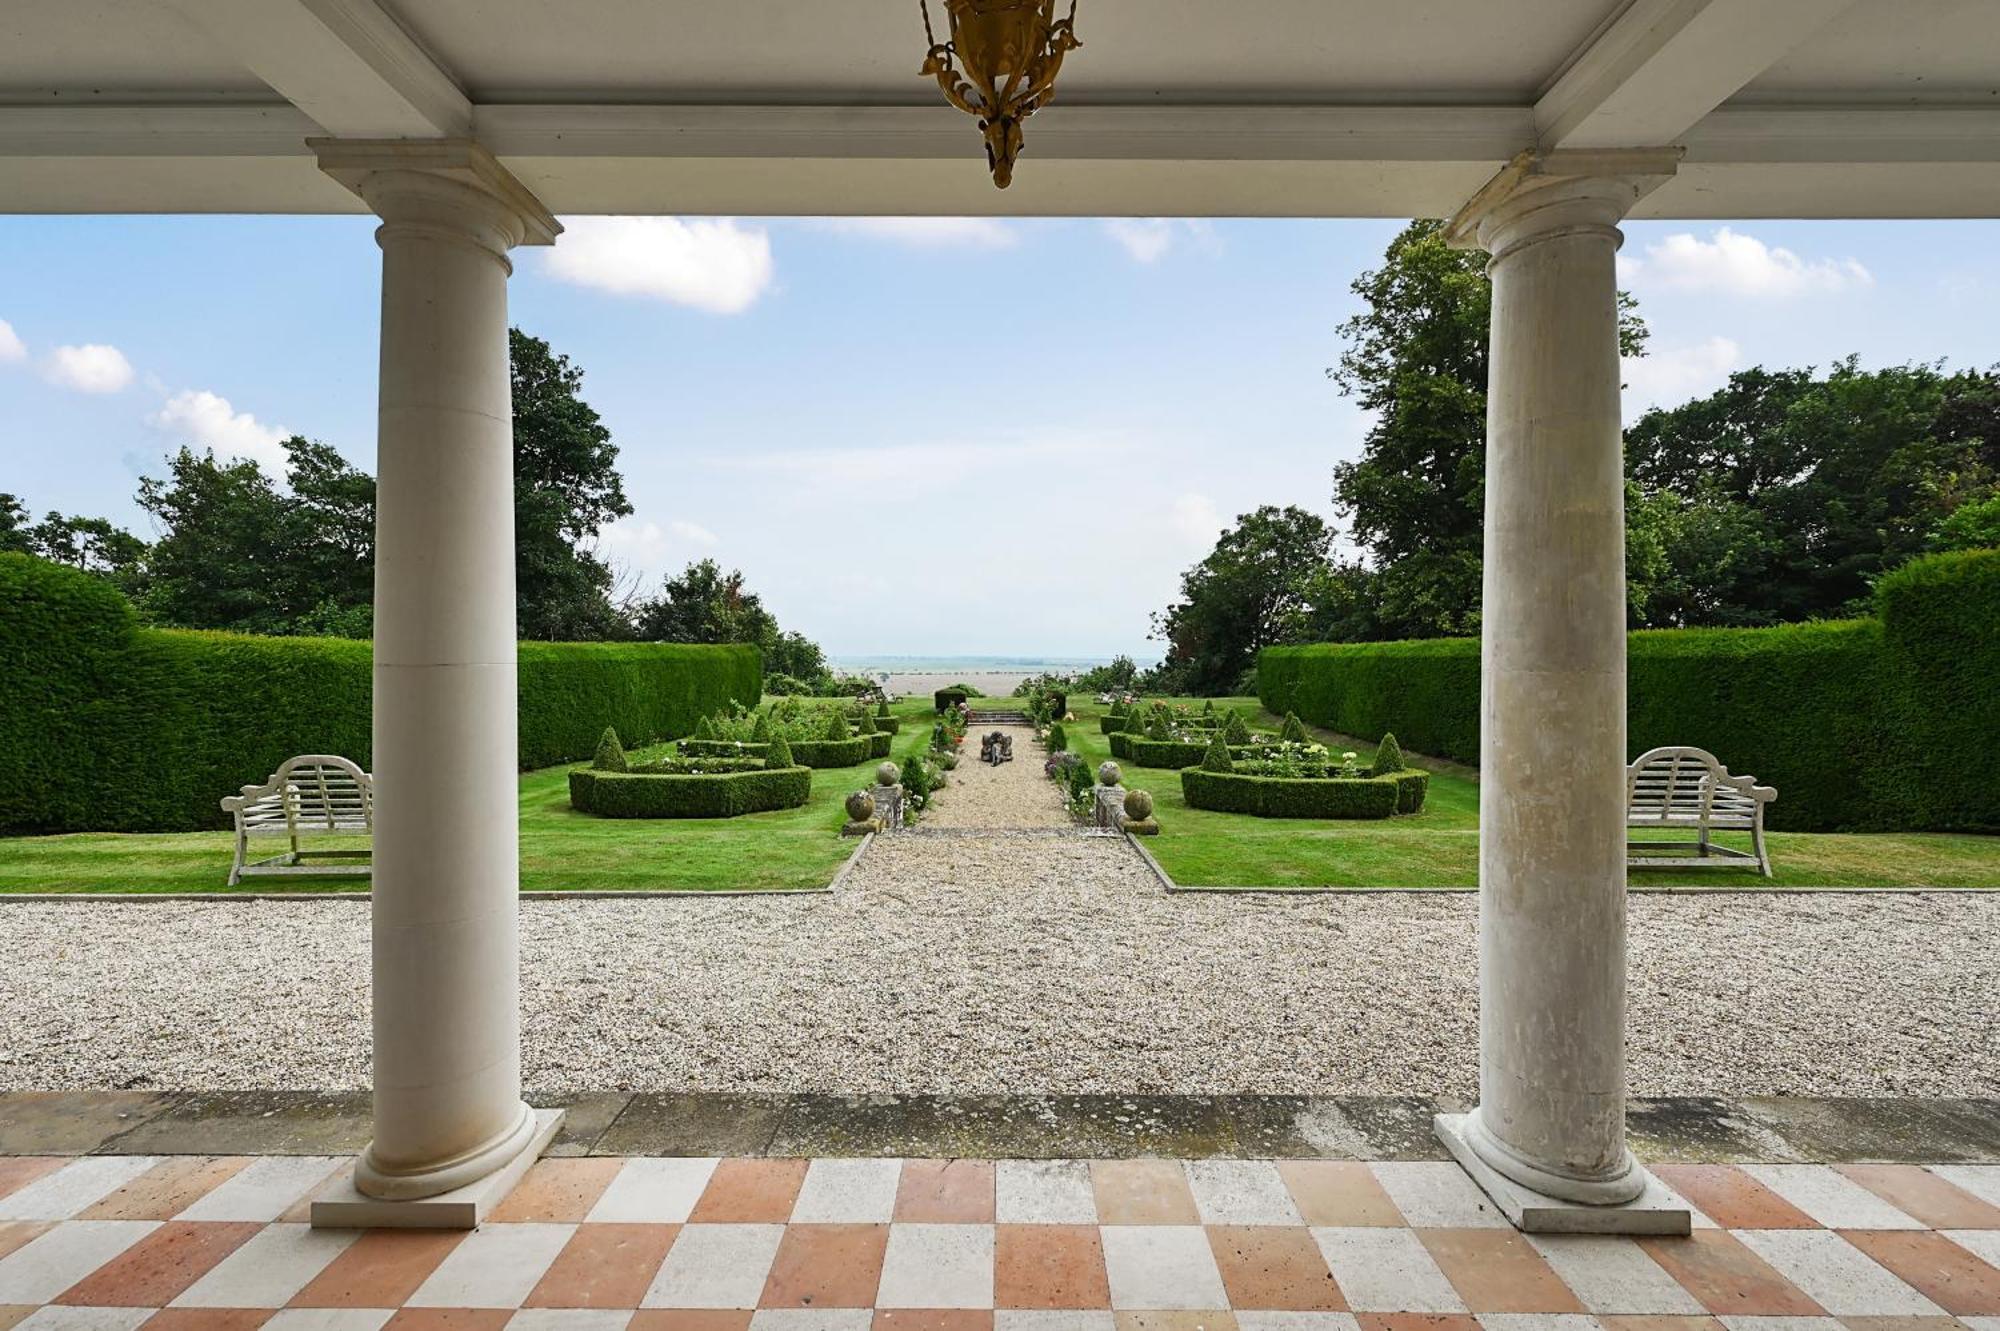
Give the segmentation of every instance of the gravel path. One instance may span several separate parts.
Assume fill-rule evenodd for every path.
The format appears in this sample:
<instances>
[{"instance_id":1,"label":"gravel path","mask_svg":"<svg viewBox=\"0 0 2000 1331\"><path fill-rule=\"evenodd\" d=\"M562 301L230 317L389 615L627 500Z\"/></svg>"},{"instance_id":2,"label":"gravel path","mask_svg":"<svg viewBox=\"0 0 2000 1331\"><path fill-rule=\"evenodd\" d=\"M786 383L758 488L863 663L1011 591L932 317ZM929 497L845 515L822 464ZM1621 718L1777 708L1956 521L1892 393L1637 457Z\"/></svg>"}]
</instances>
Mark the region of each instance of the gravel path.
<instances>
[{"instance_id":1,"label":"gravel path","mask_svg":"<svg viewBox=\"0 0 2000 1331\"><path fill-rule=\"evenodd\" d=\"M1470 894L1167 898L1120 841L1018 833L880 839L838 897L523 903L525 1072L531 1090L688 1089L962 1092L1087 1091L1473 1093L1476 1058L1476 901ZM2000 895L1644 896L1632 899L1630 1086L1639 1094L1991 1095L2000 1083ZM0 905L0 1088L357 1088L368 1080L367 907L354 902Z\"/></svg>"},{"instance_id":2,"label":"gravel path","mask_svg":"<svg viewBox=\"0 0 2000 1331\"><path fill-rule=\"evenodd\" d=\"M1072 825L1056 786L1044 773L1044 750L1035 742L1032 727L987 725L974 726L967 734L958 766L922 820L923 827L976 828L1066 828ZM991 766L978 760L982 737L997 730L1012 737L1014 761Z\"/></svg>"}]
</instances>

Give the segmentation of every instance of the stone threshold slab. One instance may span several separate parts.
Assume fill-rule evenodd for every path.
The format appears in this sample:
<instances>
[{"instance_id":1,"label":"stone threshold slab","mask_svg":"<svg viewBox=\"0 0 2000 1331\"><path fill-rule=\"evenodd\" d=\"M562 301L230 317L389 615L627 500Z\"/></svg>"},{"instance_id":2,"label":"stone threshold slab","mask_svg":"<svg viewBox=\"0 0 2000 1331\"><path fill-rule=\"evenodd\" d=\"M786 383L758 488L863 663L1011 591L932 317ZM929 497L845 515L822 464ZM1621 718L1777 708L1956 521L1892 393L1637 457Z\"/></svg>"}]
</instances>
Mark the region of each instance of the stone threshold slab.
<instances>
[{"instance_id":1,"label":"stone threshold slab","mask_svg":"<svg viewBox=\"0 0 2000 1331\"><path fill-rule=\"evenodd\" d=\"M1009 1158L1307 1158L1444 1161L1449 1155L1433 1133L1433 1117L1470 1107L1447 1096L890 1095L604 1092L552 1096L528 1088L533 1103L567 1110L549 1155L862 1156ZM1632 1149L1643 1161L2000 1163L2000 1099L1655 1097L1631 1100L1627 1118ZM341 1155L359 1152L371 1137L367 1091L166 1092L162 1091L28 1092L0 1093L0 1155L158 1154Z\"/></svg>"}]
</instances>

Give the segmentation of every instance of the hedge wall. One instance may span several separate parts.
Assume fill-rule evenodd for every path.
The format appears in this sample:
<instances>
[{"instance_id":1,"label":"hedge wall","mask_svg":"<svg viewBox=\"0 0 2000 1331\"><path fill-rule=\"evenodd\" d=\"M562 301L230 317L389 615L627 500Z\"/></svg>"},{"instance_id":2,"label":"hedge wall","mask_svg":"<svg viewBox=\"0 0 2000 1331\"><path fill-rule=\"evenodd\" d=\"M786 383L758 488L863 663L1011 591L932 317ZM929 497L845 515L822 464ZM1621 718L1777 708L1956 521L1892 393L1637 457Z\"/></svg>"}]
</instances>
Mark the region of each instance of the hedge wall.
<instances>
[{"instance_id":1,"label":"hedge wall","mask_svg":"<svg viewBox=\"0 0 2000 1331\"><path fill-rule=\"evenodd\" d=\"M96 577L21 555L0 555L0 831L174 831L226 826L217 802L297 753L335 752L371 765L371 644L339 639L273 638L140 627L127 600ZM589 757L607 723L634 745L686 734L701 714L758 697L762 670L755 648L646 644L521 644L519 746L527 768Z\"/></svg>"},{"instance_id":2,"label":"hedge wall","mask_svg":"<svg viewBox=\"0 0 2000 1331\"><path fill-rule=\"evenodd\" d=\"M578 770L569 774L570 801L575 810L611 818L676 818L723 817L804 806L810 795L812 776L808 767L707 775L639 774Z\"/></svg>"},{"instance_id":3,"label":"hedge wall","mask_svg":"<svg viewBox=\"0 0 2000 1331\"><path fill-rule=\"evenodd\" d=\"M1193 766L1180 774L1186 803L1193 808L1277 818L1382 819L1396 814L1403 799L1397 773L1378 777L1319 779L1270 777L1229 773L1212 773ZM1421 806L1421 793L1415 795L1413 813Z\"/></svg>"},{"instance_id":4,"label":"hedge wall","mask_svg":"<svg viewBox=\"0 0 2000 1331\"><path fill-rule=\"evenodd\" d=\"M1881 618L1750 629L1653 630L1632 633L1628 643L1628 756L1662 745L1685 744L1709 749L1734 772L1751 774L1780 793L1766 817L1779 830L2000 830L2000 597L2000 550L1920 558L1881 581ZM1478 762L1479 642L1470 639L1266 648L1258 664L1263 705L1347 734L1373 738L1393 729L1407 750Z\"/></svg>"}]
</instances>

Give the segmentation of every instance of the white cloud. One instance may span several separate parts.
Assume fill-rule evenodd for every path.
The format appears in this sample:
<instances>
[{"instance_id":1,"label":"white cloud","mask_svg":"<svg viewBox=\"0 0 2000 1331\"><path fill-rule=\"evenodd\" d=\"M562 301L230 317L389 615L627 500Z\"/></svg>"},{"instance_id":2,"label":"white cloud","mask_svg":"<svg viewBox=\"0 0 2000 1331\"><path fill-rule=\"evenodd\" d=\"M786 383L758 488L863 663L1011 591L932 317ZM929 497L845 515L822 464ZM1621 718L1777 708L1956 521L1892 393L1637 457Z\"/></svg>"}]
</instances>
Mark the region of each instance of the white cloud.
<instances>
[{"instance_id":1,"label":"white cloud","mask_svg":"<svg viewBox=\"0 0 2000 1331\"><path fill-rule=\"evenodd\" d=\"M275 477L283 477L287 459L281 443L289 434L286 430L259 422L250 412L237 412L226 398L205 390L184 390L168 398L161 408L147 419L149 424L182 442L213 450L219 457L245 459L257 462Z\"/></svg>"},{"instance_id":2,"label":"white cloud","mask_svg":"<svg viewBox=\"0 0 2000 1331\"><path fill-rule=\"evenodd\" d=\"M1177 534L1184 538L1189 546L1206 554L1226 525L1214 503L1207 495L1188 493L1179 496L1174 500L1171 510L1171 523Z\"/></svg>"},{"instance_id":3,"label":"white cloud","mask_svg":"<svg viewBox=\"0 0 2000 1331\"><path fill-rule=\"evenodd\" d=\"M937 248L953 247L995 249L1011 247L1018 243L1019 233L1006 222L991 218L967 217L850 217L820 219L820 225L833 232L920 247Z\"/></svg>"},{"instance_id":4,"label":"white cloud","mask_svg":"<svg viewBox=\"0 0 2000 1331\"><path fill-rule=\"evenodd\" d=\"M688 521L675 519L669 522L668 529L676 539L688 544L705 547L713 547L719 543L719 537L711 530L699 524Z\"/></svg>"},{"instance_id":5,"label":"white cloud","mask_svg":"<svg viewBox=\"0 0 2000 1331\"><path fill-rule=\"evenodd\" d=\"M0 364L21 362L26 360L28 354L26 346L16 333L11 324L4 320L0 320Z\"/></svg>"},{"instance_id":6,"label":"white cloud","mask_svg":"<svg viewBox=\"0 0 2000 1331\"><path fill-rule=\"evenodd\" d=\"M653 298L714 313L735 314L748 308L773 285L774 269L768 233L761 228L740 226L734 218L686 221L670 217L584 217L565 220L566 230L546 259L546 272L558 279L613 294Z\"/></svg>"},{"instance_id":7,"label":"white cloud","mask_svg":"<svg viewBox=\"0 0 2000 1331\"><path fill-rule=\"evenodd\" d=\"M1626 416L1635 417L1643 407L1655 405L1676 405L1700 394L1718 388L1742 362L1741 348L1731 338L1714 336L1687 346L1656 350L1642 358L1627 358L1621 362L1626 389Z\"/></svg>"},{"instance_id":8,"label":"white cloud","mask_svg":"<svg viewBox=\"0 0 2000 1331\"><path fill-rule=\"evenodd\" d=\"M1760 297L1786 297L1815 292L1835 292L1872 286L1875 280L1869 270L1855 258L1806 260L1791 250L1770 246L1754 237L1722 226L1706 241L1690 233L1676 233L1647 246L1645 257L1621 260L1621 275L1628 280L1688 290Z\"/></svg>"},{"instance_id":9,"label":"white cloud","mask_svg":"<svg viewBox=\"0 0 2000 1331\"><path fill-rule=\"evenodd\" d=\"M1102 222L1103 230L1123 248L1134 261L1145 264L1157 262L1179 243L1188 242L1213 250L1218 244L1212 223L1204 219L1116 218Z\"/></svg>"},{"instance_id":10,"label":"white cloud","mask_svg":"<svg viewBox=\"0 0 2000 1331\"><path fill-rule=\"evenodd\" d=\"M129 385L134 377L133 368L122 352L114 346L104 344L60 345L47 358L43 366L45 377L58 385L86 393L107 394L119 392Z\"/></svg>"}]
</instances>

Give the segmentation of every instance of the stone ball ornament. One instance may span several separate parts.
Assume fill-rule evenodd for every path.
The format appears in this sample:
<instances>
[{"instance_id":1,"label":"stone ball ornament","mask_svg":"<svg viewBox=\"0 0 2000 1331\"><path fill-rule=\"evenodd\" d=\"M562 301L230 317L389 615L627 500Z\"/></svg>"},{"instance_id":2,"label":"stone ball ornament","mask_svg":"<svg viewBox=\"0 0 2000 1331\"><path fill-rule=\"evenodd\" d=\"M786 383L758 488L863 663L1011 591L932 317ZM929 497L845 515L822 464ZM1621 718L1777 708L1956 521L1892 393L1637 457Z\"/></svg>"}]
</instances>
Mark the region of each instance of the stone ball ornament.
<instances>
[{"instance_id":1,"label":"stone ball ornament","mask_svg":"<svg viewBox=\"0 0 2000 1331\"><path fill-rule=\"evenodd\" d=\"M845 807L849 820L856 823L865 822L874 817L876 806L874 798L870 793L864 790L857 790L846 798Z\"/></svg>"},{"instance_id":2,"label":"stone ball ornament","mask_svg":"<svg viewBox=\"0 0 2000 1331\"><path fill-rule=\"evenodd\" d=\"M1128 818L1141 821L1148 819L1152 816L1154 809L1154 798L1150 792L1138 789L1127 790L1123 803L1124 811Z\"/></svg>"},{"instance_id":3,"label":"stone ball ornament","mask_svg":"<svg viewBox=\"0 0 2000 1331\"><path fill-rule=\"evenodd\" d=\"M892 762L886 761L877 766L875 773L877 784L884 786L890 786L898 784L900 777L900 771L896 764Z\"/></svg>"},{"instance_id":4,"label":"stone ball ornament","mask_svg":"<svg viewBox=\"0 0 2000 1331\"><path fill-rule=\"evenodd\" d=\"M1122 770L1116 762L1106 761L1100 765L1097 771L1099 785L1110 786L1117 786L1122 780Z\"/></svg>"}]
</instances>

